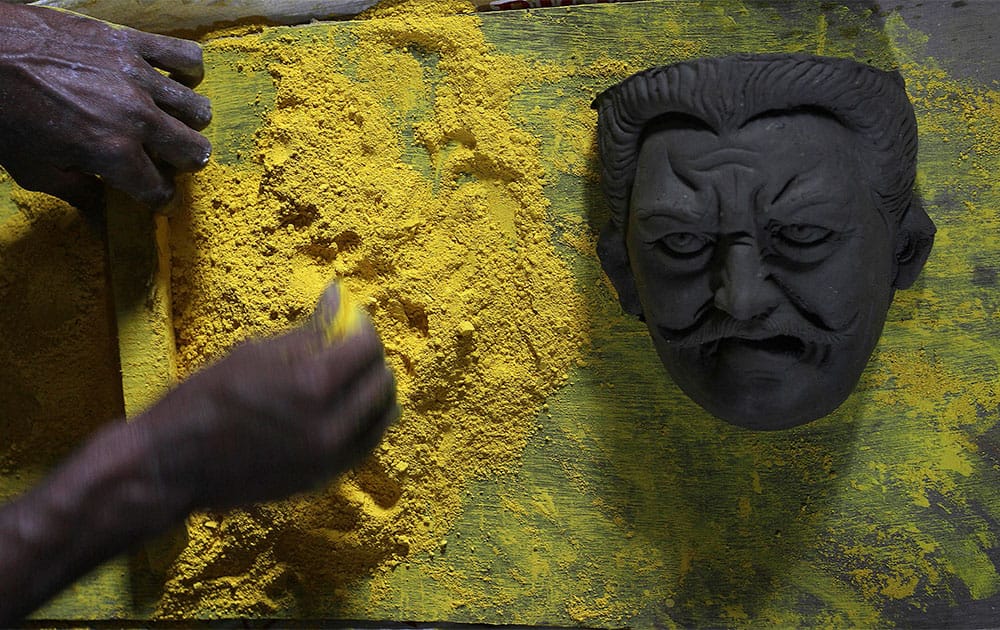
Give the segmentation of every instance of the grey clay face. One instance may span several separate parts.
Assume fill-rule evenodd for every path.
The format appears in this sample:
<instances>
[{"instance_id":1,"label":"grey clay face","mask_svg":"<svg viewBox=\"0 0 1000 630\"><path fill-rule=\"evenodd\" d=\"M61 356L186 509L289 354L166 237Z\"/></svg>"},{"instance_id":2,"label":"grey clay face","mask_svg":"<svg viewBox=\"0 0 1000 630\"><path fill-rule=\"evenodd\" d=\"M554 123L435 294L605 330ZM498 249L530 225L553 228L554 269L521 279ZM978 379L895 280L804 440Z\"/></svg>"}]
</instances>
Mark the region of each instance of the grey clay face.
<instances>
[{"instance_id":1,"label":"grey clay face","mask_svg":"<svg viewBox=\"0 0 1000 630\"><path fill-rule=\"evenodd\" d=\"M880 335L896 287L919 271L929 246L933 228L920 209L907 208L918 220L899 220L884 208L884 196L868 181L872 164L857 131L812 104L808 107L769 109L721 129L686 112L658 115L637 135L631 186L624 203L628 214L602 236L601 259L620 292L624 306L644 319L663 364L680 388L706 410L733 424L754 429L782 429L822 417L837 408L853 390Z\"/></svg>"},{"instance_id":2,"label":"grey clay face","mask_svg":"<svg viewBox=\"0 0 1000 630\"><path fill-rule=\"evenodd\" d=\"M838 406L857 381L878 338L892 297L892 232L862 188L857 186L859 168L848 131L832 120L801 113L760 119L732 134L718 136L705 129L664 128L649 135L640 150L627 233L627 249L647 326L662 360L673 378L693 399L715 415L754 427L756 419L795 422L788 410L805 409L824 416Z\"/></svg>"}]
</instances>

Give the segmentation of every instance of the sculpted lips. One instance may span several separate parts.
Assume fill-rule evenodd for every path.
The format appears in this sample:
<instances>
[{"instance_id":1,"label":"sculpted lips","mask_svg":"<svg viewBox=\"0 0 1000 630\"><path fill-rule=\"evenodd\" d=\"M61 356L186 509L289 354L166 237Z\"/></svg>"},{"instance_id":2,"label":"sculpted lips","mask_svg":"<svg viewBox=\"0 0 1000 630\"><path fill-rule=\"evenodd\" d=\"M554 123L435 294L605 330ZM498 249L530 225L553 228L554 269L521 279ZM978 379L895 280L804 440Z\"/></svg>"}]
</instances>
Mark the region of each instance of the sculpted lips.
<instances>
[{"instance_id":1,"label":"sculpted lips","mask_svg":"<svg viewBox=\"0 0 1000 630\"><path fill-rule=\"evenodd\" d=\"M758 339L749 339L737 337L724 338L718 341L718 345L722 347L723 351L731 349L742 349L770 353L800 360L806 351L806 343L799 338L789 335L776 335L776 336Z\"/></svg>"},{"instance_id":2,"label":"sculpted lips","mask_svg":"<svg viewBox=\"0 0 1000 630\"><path fill-rule=\"evenodd\" d=\"M661 325L654 326L661 338L670 346L680 352L689 353L694 352L700 362L726 365L741 370L782 370L799 363L821 365L829 360L832 349L849 336L857 320L856 315L843 327L837 330L823 329L804 315L794 317L787 314L749 321L736 320L714 309L705 311L692 326L682 329L674 329Z\"/></svg>"},{"instance_id":3,"label":"sculpted lips","mask_svg":"<svg viewBox=\"0 0 1000 630\"><path fill-rule=\"evenodd\" d=\"M810 343L789 335L778 335L761 339L748 339L737 337L728 337L703 345L701 350L703 358L725 364L742 371L750 372L760 370L770 371L781 370L802 362L813 363L824 354L818 344Z\"/></svg>"},{"instance_id":4,"label":"sculpted lips","mask_svg":"<svg viewBox=\"0 0 1000 630\"><path fill-rule=\"evenodd\" d=\"M736 368L748 370L761 369L783 369L798 363L818 364L827 360L832 344L791 334L783 334L765 330L753 331L734 331L728 334L712 335L707 340L691 343L691 339L673 345L680 351L696 351L700 361L728 364ZM660 327L663 333L671 332Z\"/></svg>"},{"instance_id":5,"label":"sculpted lips","mask_svg":"<svg viewBox=\"0 0 1000 630\"><path fill-rule=\"evenodd\" d=\"M777 335L763 338L748 338L737 336L720 338L699 347L701 358L729 364L738 368L749 370L757 368L767 368L778 369L802 362L813 362L824 355L819 344L807 342L797 337L789 335Z\"/></svg>"}]
</instances>

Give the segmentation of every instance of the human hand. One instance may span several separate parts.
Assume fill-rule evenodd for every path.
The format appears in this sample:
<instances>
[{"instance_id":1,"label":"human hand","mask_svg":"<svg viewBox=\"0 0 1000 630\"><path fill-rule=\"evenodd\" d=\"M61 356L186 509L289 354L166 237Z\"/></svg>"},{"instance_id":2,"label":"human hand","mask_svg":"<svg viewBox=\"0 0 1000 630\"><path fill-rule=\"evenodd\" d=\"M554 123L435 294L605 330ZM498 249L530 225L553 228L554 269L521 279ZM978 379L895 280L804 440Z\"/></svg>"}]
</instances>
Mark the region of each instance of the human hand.
<instances>
[{"instance_id":1,"label":"human hand","mask_svg":"<svg viewBox=\"0 0 1000 630\"><path fill-rule=\"evenodd\" d=\"M198 132L211 122L211 107L208 99L190 90L203 79L201 47L191 42L119 27L69 12L0 2L0 163L21 186L56 196L89 213L98 212L103 204L102 182L156 208L164 204L173 196L175 172L198 170L206 164L212 150L209 141Z\"/></svg>"},{"instance_id":2,"label":"human hand","mask_svg":"<svg viewBox=\"0 0 1000 630\"><path fill-rule=\"evenodd\" d=\"M275 499L309 488L359 462L377 444L386 428L399 415L393 376L385 363L381 343L366 317L358 331L340 341L328 341L325 323L312 321L281 337L243 344L219 362L188 379L133 424L145 427L146 453L153 453L154 472L168 501L184 512L197 508L226 508L248 503ZM339 291L332 286L322 295L313 320L339 309Z\"/></svg>"}]
</instances>

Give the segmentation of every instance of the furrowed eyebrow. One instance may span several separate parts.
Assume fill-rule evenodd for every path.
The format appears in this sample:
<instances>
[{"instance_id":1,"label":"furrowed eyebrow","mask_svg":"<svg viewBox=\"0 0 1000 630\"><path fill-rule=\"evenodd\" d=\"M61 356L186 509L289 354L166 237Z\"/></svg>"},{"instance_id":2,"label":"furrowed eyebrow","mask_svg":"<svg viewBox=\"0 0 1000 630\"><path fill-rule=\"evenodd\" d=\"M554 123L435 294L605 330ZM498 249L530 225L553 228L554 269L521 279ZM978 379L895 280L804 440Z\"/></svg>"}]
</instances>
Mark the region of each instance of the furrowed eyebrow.
<instances>
[{"instance_id":1,"label":"furrowed eyebrow","mask_svg":"<svg viewBox=\"0 0 1000 630\"><path fill-rule=\"evenodd\" d=\"M700 213L693 209L676 206L650 207L641 206L634 209L637 217L642 220L646 220L659 218L672 220L684 223L696 224L701 223L703 218Z\"/></svg>"},{"instance_id":2,"label":"furrowed eyebrow","mask_svg":"<svg viewBox=\"0 0 1000 630\"><path fill-rule=\"evenodd\" d=\"M826 215L837 215L845 206L849 205L850 201L833 198L826 195L815 194L794 204L785 203L778 206L779 213L786 219L798 218L802 215L815 211L819 211ZM811 220L825 224L840 224L841 220L830 221L831 216L815 217Z\"/></svg>"}]
</instances>

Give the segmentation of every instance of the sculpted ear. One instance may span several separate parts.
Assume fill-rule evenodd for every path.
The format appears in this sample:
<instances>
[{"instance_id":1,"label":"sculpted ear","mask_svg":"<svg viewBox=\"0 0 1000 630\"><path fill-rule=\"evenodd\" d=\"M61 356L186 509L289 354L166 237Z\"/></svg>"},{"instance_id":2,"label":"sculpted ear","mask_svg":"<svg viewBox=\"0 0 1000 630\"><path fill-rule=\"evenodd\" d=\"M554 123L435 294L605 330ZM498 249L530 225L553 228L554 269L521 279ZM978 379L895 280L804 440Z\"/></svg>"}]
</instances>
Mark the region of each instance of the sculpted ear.
<instances>
[{"instance_id":1,"label":"sculpted ear","mask_svg":"<svg viewBox=\"0 0 1000 630\"><path fill-rule=\"evenodd\" d=\"M921 271L928 257L933 244L936 228L924 209L922 203L915 197L905 215L896 240L896 251L895 255L897 267L893 286L898 289L905 289L911 286Z\"/></svg>"},{"instance_id":2,"label":"sculpted ear","mask_svg":"<svg viewBox=\"0 0 1000 630\"><path fill-rule=\"evenodd\" d=\"M611 281L617 292L621 306L625 312L643 319L642 309L631 270L625 243L625 234L615 225L610 223L602 230L597 247L597 253L604 271Z\"/></svg>"}]
</instances>

